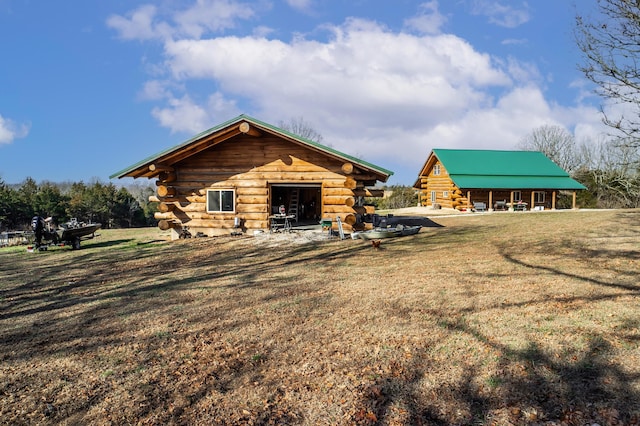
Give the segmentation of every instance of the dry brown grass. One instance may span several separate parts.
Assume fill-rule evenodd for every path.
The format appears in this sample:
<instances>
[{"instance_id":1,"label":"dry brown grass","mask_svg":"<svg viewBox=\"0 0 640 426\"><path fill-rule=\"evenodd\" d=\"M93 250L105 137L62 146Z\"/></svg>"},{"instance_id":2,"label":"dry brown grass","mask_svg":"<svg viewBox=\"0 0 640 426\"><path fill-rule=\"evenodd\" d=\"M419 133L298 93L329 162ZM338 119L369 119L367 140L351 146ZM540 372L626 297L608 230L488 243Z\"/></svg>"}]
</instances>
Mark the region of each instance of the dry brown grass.
<instances>
[{"instance_id":1,"label":"dry brown grass","mask_svg":"<svg viewBox=\"0 0 640 426\"><path fill-rule=\"evenodd\" d=\"M383 241L379 250L362 240L270 244L262 239L242 238L195 239L168 243L155 230L107 231L78 251L63 248L28 254L23 248L0 249L0 421L4 424L379 424L383 425L512 424L638 424L640 417L640 282L640 210L627 211L494 214L433 218L444 227L423 229L417 236Z\"/></svg>"}]
</instances>

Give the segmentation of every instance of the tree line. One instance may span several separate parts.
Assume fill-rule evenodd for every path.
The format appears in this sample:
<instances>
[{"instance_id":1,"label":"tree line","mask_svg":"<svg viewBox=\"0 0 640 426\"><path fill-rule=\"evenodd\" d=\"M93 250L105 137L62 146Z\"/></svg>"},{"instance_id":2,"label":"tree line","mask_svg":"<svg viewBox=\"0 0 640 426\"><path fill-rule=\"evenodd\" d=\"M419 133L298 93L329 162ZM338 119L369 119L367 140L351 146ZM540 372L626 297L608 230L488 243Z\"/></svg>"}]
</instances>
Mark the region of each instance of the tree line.
<instances>
[{"instance_id":1,"label":"tree line","mask_svg":"<svg viewBox=\"0 0 640 426\"><path fill-rule=\"evenodd\" d=\"M625 143L618 138L603 138L599 140L588 140L576 141L575 137L563 127L550 125L545 125L535 129L528 135L523 138L518 146L519 149L540 151L566 171L577 181L586 186L587 190L578 192L577 206L584 208L640 208L640 153L637 148L630 143Z\"/></svg>"},{"instance_id":2,"label":"tree line","mask_svg":"<svg viewBox=\"0 0 640 426\"><path fill-rule=\"evenodd\" d=\"M149 185L133 185L126 187L117 187L112 183L104 183L96 181L87 184L83 182L52 183L47 181L39 183L29 177L19 185L8 185L0 178L0 230L19 230L29 228L33 216L52 217L55 223L62 223L74 218L80 221L101 223L103 228L122 227L137 227L155 225L154 213L157 209L157 204L148 201L150 195L155 194L155 189Z\"/></svg>"}]
</instances>

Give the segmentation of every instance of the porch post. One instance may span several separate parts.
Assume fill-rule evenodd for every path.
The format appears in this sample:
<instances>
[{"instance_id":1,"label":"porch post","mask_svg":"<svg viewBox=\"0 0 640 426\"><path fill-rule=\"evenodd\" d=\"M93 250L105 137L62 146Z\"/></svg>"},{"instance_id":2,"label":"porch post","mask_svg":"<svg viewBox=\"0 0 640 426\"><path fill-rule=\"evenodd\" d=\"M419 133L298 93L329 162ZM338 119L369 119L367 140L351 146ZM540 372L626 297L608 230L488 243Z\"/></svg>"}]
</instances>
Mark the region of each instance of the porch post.
<instances>
[{"instance_id":1,"label":"porch post","mask_svg":"<svg viewBox=\"0 0 640 426\"><path fill-rule=\"evenodd\" d=\"M509 211L513 211L514 209L514 205L513 207L514 201L514 191L510 191L510 202Z\"/></svg>"},{"instance_id":2,"label":"porch post","mask_svg":"<svg viewBox=\"0 0 640 426\"><path fill-rule=\"evenodd\" d=\"M473 204L471 202L471 191L467 191L467 204L469 208L473 207Z\"/></svg>"},{"instance_id":3,"label":"porch post","mask_svg":"<svg viewBox=\"0 0 640 426\"><path fill-rule=\"evenodd\" d=\"M493 211L493 205L492 198L493 200L492 190L489 190L488 206L488 210L491 211Z\"/></svg>"},{"instance_id":4,"label":"porch post","mask_svg":"<svg viewBox=\"0 0 640 426\"><path fill-rule=\"evenodd\" d=\"M553 191L552 194L552 208L550 209L555 210L556 208L556 191Z\"/></svg>"},{"instance_id":5,"label":"porch post","mask_svg":"<svg viewBox=\"0 0 640 426\"><path fill-rule=\"evenodd\" d=\"M535 191L532 190L531 193L531 201L529 209L530 211L534 211L535 203Z\"/></svg>"},{"instance_id":6,"label":"porch post","mask_svg":"<svg viewBox=\"0 0 640 426\"><path fill-rule=\"evenodd\" d=\"M576 209L576 195L577 195L576 191L573 191L572 198L572 209Z\"/></svg>"}]
</instances>

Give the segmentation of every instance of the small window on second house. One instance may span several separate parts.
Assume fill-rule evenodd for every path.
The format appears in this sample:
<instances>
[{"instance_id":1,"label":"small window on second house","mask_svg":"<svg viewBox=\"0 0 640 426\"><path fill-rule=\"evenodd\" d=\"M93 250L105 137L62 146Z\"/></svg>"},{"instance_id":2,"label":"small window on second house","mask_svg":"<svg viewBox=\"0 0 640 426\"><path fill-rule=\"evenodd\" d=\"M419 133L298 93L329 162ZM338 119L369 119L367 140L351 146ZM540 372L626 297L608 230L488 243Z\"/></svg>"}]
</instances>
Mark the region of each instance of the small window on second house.
<instances>
[{"instance_id":1,"label":"small window on second house","mask_svg":"<svg viewBox=\"0 0 640 426\"><path fill-rule=\"evenodd\" d=\"M433 169L433 173L435 176L439 176L440 174L440 164L435 164Z\"/></svg>"},{"instance_id":2,"label":"small window on second house","mask_svg":"<svg viewBox=\"0 0 640 426\"><path fill-rule=\"evenodd\" d=\"M207 190L207 212L235 212L235 190Z\"/></svg>"},{"instance_id":3,"label":"small window on second house","mask_svg":"<svg viewBox=\"0 0 640 426\"><path fill-rule=\"evenodd\" d=\"M537 191L535 192L534 193L534 199L535 203L544 203L545 201L545 197L546 193L543 191Z\"/></svg>"},{"instance_id":4,"label":"small window on second house","mask_svg":"<svg viewBox=\"0 0 640 426\"><path fill-rule=\"evenodd\" d=\"M513 197L514 201L522 201L521 191L513 191Z\"/></svg>"}]
</instances>

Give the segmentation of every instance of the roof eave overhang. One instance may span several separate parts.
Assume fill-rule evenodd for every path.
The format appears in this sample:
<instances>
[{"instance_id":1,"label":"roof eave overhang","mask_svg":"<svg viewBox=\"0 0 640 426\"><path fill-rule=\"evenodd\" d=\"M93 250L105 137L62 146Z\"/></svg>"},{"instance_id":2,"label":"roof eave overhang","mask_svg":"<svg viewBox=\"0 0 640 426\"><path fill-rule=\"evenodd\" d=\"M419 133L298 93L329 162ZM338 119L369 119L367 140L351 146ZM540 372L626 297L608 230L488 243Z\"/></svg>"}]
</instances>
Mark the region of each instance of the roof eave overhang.
<instances>
[{"instance_id":1,"label":"roof eave overhang","mask_svg":"<svg viewBox=\"0 0 640 426\"><path fill-rule=\"evenodd\" d=\"M240 134L240 122L221 129L217 128L207 132L204 132L189 140L177 146L150 157L139 162L128 168L114 174L109 178L123 178L127 177L138 178L151 178L155 176L160 172L172 169L174 164L182 160L198 153L210 147Z\"/></svg>"}]
</instances>

